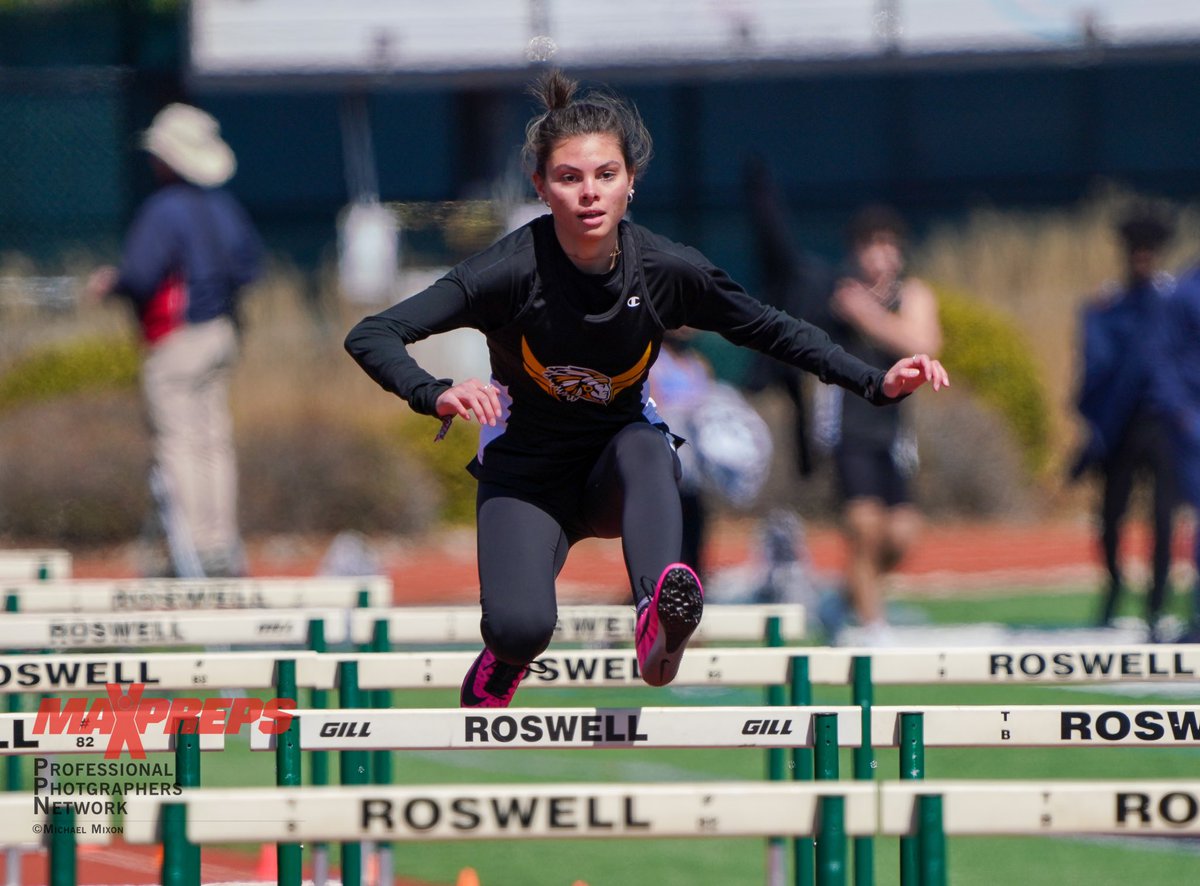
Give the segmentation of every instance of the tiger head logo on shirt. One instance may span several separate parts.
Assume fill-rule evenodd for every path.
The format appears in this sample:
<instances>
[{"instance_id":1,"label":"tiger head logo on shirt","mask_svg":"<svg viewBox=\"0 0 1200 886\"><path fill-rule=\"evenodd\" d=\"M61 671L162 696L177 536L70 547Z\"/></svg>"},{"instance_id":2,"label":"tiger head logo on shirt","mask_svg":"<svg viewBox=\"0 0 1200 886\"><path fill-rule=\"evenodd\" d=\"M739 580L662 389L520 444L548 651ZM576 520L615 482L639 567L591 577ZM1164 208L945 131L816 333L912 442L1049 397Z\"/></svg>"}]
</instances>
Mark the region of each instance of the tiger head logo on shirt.
<instances>
[{"instance_id":1,"label":"tiger head logo on shirt","mask_svg":"<svg viewBox=\"0 0 1200 886\"><path fill-rule=\"evenodd\" d=\"M649 344L640 359L630 370L613 377L589 368L573 366L545 366L533 355L526 340L522 336L522 351L525 370L543 390L560 401L571 402L582 400L607 406L622 391L636 383L646 370L651 356L652 348Z\"/></svg>"}]
</instances>

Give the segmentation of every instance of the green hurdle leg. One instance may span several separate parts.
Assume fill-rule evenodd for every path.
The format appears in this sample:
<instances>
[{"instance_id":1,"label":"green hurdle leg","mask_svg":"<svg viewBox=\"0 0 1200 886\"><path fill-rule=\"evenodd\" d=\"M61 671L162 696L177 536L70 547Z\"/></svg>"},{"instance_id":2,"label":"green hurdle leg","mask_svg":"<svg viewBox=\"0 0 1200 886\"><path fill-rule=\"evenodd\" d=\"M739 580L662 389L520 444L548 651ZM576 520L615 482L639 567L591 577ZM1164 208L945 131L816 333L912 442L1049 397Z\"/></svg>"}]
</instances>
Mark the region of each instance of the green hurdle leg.
<instances>
[{"instance_id":1,"label":"green hurdle leg","mask_svg":"<svg viewBox=\"0 0 1200 886\"><path fill-rule=\"evenodd\" d=\"M802 655L791 658L790 683L790 702L792 706L812 706L812 688L809 672L809 657ZM814 886L814 841L812 837L800 837L793 840L794 883L798 886ZM793 780L811 781L813 777L813 752L811 748L797 746L792 749Z\"/></svg>"},{"instance_id":2,"label":"green hurdle leg","mask_svg":"<svg viewBox=\"0 0 1200 886\"><path fill-rule=\"evenodd\" d=\"M899 777L903 780L919 780L925 778L925 761L923 737L923 715L919 712L901 713L901 734L899 764ZM916 835L900 837L900 886L919 886L922 882L920 876L918 839Z\"/></svg>"},{"instance_id":3,"label":"green hurdle leg","mask_svg":"<svg viewBox=\"0 0 1200 886\"><path fill-rule=\"evenodd\" d=\"M339 703L342 709L358 708L363 706L359 690L357 662L352 660L339 662ZM363 842L342 842L341 847L342 886L362 886L363 862ZM340 751L340 766L341 784L345 786L367 784L367 751Z\"/></svg>"},{"instance_id":4,"label":"green hurdle leg","mask_svg":"<svg viewBox=\"0 0 1200 886\"><path fill-rule=\"evenodd\" d=\"M315 786L329 786L329 753L325 751L314 751L309 754L311 783ZM315 885L322 886L328 882L329 858L329 843L317 842L312 846ZM327 649L323 620L310 620L309 625L309 649L314 652L325 653ZM310 707L314 709L329 709L328 692L324 689L313 688L310 693Z\"/></svg>"},{"instance_id":5,"label":"green hurdle leg","mask_svg":"<svg viewBox=\"0 0 1200 886\"><path fill-rule=\"evenodd\" d=\"M186 833L186 807L180 803L168 803L163 806L163 849L162 880L163 886L200 886L201 855L199 846L189 843ZM175 725L175 748L176 784L183 788L198 787L200 783L200 759L198 725L198 718L181 719ZM191 728L192 732L184 732L185 728Z\"/></svg>"},{"instance_id":6,"label":"green hurdle leg","mask_svg":"<svg viewBox=\"0 0 1200 886\"><path fill-rule=\"evenodd\" d=\"M299 719L293 716L286 731L277 737L276 752L276 781L278 787L298 787L301 783L301 758L299 740ZM281 843L276 843L277 881L280 886L300 886L302 879L302 846L298 843ZM277 675L276 680L277 696L282 699L297 699L296 664L295 660L281 660L276 663Z\"/></svg>"},{"instance_id":7,"label":"green hurdle leg","mask_svg":"<svg viewBox=\"0 0 1200 886\"><path fill-rule=\"evenodd\" d=\"M784 886L786 872L786 838L779 836L767 837L767 886ZM786 748L770 748L766 750L767 758L767 778L773 782L786 780ZM780 617L772 616L767 620L766 635L766 643L768 647L777 648L783 646L782 623ZM768 706L782 706L786 704L786 696L785 687L781 685L770 685L766 688L767 702Z\"/></svg>"},{"instance_id":8,"label":"green hurdle leg","mask_svg":"<svg viewBox=\"0 0 1200 886\"><path fill-rule=\"evenodd\" d=\"M5 756L5 788L9 791L18 791L22 789L22 775L21 756ZM19 713L22 709L21 696L15 693L8 695L6 702L7 712L12 713ZM4 611L8 613L17 613L19 609L19 601L17 595L9 593L5 595ZM10 859L19 853L9 853Z\"/></svg>"},{"instance_id":9,"label":"green hurdle leg","mask_svg":"<svg viewBox=\"0 0 1200 886\"><path fill-rule=\"evenodd\" d=\"M830 796L820 798L818 831L815 843L816 880L819 886L844 886L846 879L846 863L844 809L844 797ZM837 714L819 713L814 715L814 775L817 780L837 780L839 776Z\"/></svg>"},{"instance_id":10,"label":"green hurdle leg","mask_svg":"<svg viewBox=\"0 0 1200 886\"><path fill-rule=\"evenodd\" d=\"M363 756L363 764L366 768L364 775L365 779L364 783L373 783L371 772L375 755L368 753ZM358 591L356 599L356 609L363 609L370 608L369 592L364 589ZM375 652L374 641L374 627L370 641L359 645L359 651L363 653ZM364 694L362 701L362 707L374 707L374 693L369 692Z\"/></svg>"},{"instance_id":11,"label":"green hurdle leg","mask_svg":"<svg viewBox=\"0 0 1200 886\"><path fill-rule=\"evenodd\" d=\"M852 704L861 707L861 718L862 740L859 746L853 749L854 779L859 780L873 780L877 766L871 741L871 710L873 702L873 691L871 669L871 658L867 656L854 656L853 661ZM860 837L853 839L854 871L854 886L874 886L874 837Z\"/></svg>"},{"instance_id":12,"label":"green hurdle leg","mask_svg":"<svg viewBox=\"0 0 1200 886\"><path fill-rule=\"evenodd\" d=\"M372 772L375 784L388 785L392 783L392 752L387 750L373 751ZM391 884L393 880L393 844L386 842L376 843L378 866L377 882L381 884ZM391 647L387 618L374 621L372 641L372 651L381 653L390 651ZM373 692L373 707L380 709L389 709L391 705L391 692L386 689L380 689Z\"/></svg>"},{"instance_id":13,"label":"green hurdle leg","mask_svg":"<svg viewBox=\"0 0 1200 886\"><path fill-rule=\"evenodd\" d=\"M918 797L919 851L922 886L946 886L947 882L946 849L943 816L943 798L939 795L923 795Z\"/></svg>"},{"instance_id":14,"label":"green hurdle leg","mask_svg":"<svg viewBox=\"0 0 1200 886\"><path fill-rule=\"evenodd\" d=\"M52 827L49 856L49 886L77 886L77 869L76 842L74 831L75 823L75 811L68 804L63 808L54 805L51 814L50 823ZM19 873L8 872L10 882L20 882Z\"/></svg>"}]
</instances>

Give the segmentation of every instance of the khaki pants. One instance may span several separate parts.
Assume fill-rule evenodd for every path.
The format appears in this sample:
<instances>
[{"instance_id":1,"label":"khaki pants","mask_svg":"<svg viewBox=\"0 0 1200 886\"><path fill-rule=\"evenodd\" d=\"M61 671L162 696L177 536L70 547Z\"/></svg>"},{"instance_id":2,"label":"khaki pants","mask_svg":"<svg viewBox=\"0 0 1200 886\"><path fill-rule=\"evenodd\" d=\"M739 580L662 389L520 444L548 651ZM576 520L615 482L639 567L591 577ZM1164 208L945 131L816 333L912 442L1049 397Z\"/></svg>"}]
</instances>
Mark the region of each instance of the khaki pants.
<instances>
[{"instance_id":1,"label":"khaki pants","mask_svg":"<svg viewBox=\"0 0 1200 886\"><path fill-rule=\"evenodd\" d=\"M235 326L227 316L205 322L183 326L151 346L143 364L142 380L152 438L154 460L166 492L159 511L169 510L174 524L167 527L175 565L188 561L188 541L206 574L219 575L240 574L244 569L237 519L237 478L232 422L228 404L230 382L238 347Z\"/></svg>"}]
</instances>

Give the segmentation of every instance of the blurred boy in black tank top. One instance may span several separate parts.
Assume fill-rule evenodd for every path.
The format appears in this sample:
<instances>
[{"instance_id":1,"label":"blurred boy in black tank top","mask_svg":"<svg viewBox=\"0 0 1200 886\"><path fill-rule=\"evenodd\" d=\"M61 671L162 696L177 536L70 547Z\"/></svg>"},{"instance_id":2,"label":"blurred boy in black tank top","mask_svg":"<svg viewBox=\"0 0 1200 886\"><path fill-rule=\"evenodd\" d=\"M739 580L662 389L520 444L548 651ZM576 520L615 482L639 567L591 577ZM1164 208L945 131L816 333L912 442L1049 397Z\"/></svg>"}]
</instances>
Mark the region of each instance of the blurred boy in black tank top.
<instances>
[{"instance_id":1,"label":"blurred boy in black tank top","mask_svg":"<svg viewBox=\"0 0 1200 886\"><path fill-rule=\"evenodd\" d=\"M862 409L861 398L841 396L841 390L823 386L817 392L816 431L819 442L832 452L841 496L843 528L847 544L846 591L866 644L884 644L888 640L882 578L898 565L920 532L920 517L911 499L910 481L917 467L916 440L906 419L904 403L887 410ZM925 352L936 356L942 342L934 294L920 279L903 276L905 223L890 206L869 206L857 212L848 229L849 260L830 300L828 332L850 354L875 367L889 366L906 355Z\"/></svg>"}]
</instances>

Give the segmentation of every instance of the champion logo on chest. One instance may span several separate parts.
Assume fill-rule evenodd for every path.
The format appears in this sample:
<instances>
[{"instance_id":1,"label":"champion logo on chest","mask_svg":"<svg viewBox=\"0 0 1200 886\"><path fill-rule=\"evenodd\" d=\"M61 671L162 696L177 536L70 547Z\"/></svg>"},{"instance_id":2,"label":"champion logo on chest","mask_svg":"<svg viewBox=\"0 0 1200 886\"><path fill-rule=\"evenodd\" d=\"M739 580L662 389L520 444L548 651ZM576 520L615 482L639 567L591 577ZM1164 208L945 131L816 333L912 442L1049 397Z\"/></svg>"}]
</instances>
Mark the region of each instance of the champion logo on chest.
<instances>
[{"instance_id":1,"label":"champion logo on chest","mask_svg":"<svg viewBox=\"0 0 1200 886\"><path fill-rule=\"evenodd\" d=\"M521 345L524 370L544 391L560 401L571 402L582 400L607 406L619 394L639 381L647 370L652 352L652 347L649 343L640 359L628 370L612 377L591 368L568 365L544 366L532 352L526 339L522 336Z\"/></svg>"}]
</instances>

